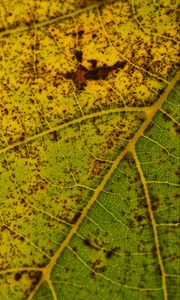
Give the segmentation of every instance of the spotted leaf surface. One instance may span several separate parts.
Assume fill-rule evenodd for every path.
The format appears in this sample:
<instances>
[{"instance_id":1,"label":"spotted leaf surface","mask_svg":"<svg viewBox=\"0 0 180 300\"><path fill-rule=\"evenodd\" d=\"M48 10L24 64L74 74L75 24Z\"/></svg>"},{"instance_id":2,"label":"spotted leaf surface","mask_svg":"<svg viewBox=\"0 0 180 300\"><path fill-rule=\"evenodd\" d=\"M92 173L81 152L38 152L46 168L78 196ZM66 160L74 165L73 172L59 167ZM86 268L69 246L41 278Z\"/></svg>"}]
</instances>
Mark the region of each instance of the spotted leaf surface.
<instances>
[{"instance_id":1,"label":"spotted leaf surface","mask_svg":"<svg viewBox=\"0 0 180 300\"><path fill-rule=\"evenodd\" d=\"M179 215L178 202L179 184L178 180L179 152L179 86L178 55L179 48L178 21L178 1L144 0L109 0L103 1L91 0L22 0L0 0L0 125L1 129L0 144L0 300L7 300L131 300L178 300L180 296L179 287L179 237L178 233Z\"/></svg>"}]
</instances>

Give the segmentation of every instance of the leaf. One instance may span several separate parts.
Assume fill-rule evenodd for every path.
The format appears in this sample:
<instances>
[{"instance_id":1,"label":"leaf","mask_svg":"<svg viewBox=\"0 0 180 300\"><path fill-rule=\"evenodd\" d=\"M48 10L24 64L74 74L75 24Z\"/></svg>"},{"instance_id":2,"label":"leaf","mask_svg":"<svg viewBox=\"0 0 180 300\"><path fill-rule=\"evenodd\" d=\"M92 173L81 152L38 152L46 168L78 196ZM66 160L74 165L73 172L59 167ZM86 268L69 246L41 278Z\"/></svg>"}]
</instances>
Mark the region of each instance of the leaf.
<instances>
[{"instance_id":1,"label":"leaf","mask_svg":"<svg viewBox=\"0 0 180 300\"><path fill-rule=\"evenodd\" d=\"M1 109L1 134L0 143L1 193L0 300L34 300L128 299L138 300L155 299L162 300L179 299L178 225L179 221L178 200L179 110L178 93L178 24L177 19L178 1L117 1L74 0L63 1L1 0L0 37L1 42L0 85Z\"/></svg>"}]
</instances>

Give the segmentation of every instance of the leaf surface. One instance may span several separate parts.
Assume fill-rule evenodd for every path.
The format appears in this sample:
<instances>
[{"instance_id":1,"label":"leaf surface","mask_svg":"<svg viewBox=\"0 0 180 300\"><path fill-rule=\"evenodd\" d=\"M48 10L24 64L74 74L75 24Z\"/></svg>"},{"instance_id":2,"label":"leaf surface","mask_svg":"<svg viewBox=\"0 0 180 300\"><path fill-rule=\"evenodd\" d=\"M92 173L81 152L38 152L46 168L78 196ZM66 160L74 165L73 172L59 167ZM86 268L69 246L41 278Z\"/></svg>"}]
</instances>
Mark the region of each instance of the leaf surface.
<instances>
[{"instance_id":1,"label":"leaf surface","mask_svg":"<svg viewBox=\"0 0 180 300\"><path fill-rule=\"evenodd\" d=\"M0 42L1 46L0 63L1 133L0 139L1 233L0 254L0 299L5 300L70 300L93 299L174 300L179 299L178 225L179 221L178 198L179 187L178 176L179 148L178 141L179 119L178 26L177 17L178 1L155 1L151 0L113 1L70 0L66 1L0 0Z\"/></svg>"}]
</instances>

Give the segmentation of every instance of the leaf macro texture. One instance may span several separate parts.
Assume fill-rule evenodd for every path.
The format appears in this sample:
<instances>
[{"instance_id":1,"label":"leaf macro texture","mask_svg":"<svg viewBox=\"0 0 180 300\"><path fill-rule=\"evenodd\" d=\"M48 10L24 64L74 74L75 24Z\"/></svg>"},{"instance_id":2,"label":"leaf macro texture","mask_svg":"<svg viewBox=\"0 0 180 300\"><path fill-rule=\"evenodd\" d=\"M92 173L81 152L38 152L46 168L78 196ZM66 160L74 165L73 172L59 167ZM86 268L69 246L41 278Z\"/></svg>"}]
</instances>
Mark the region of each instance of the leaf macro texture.
<instances>
[{"instance_id":1,"label":"leaf macro texture","mask_svg":"<svg viewBox=\"0 0 180 300\"><path fill-rule=\"evenodd\" d=\"M179 49L178 20L178 0L105 0L0 0L0 218L0 300L179 300L179 210L178 206L179 182L179 91L178 53Z\"/></svg>"}]
</instances>

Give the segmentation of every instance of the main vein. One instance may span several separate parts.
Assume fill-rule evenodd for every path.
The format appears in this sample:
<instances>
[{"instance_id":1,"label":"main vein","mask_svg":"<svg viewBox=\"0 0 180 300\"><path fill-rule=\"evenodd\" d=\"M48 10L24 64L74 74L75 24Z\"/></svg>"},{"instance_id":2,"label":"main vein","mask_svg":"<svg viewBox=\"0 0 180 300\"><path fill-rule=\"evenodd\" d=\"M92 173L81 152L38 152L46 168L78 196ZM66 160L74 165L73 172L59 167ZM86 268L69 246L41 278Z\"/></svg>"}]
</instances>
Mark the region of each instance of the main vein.
<instances>
[{"instance_id":1,"label":"main vein","mask_svg":"<svg viewBox=\"0 0 180 300\"><path fill-rule=\"evenodd\" d=\"M147 203L148 210L151 221L152 226L153 230L154 237L156 249L157 256L160 268L162 279L162 287L164 296L164 300L168 300L168 296L166 280L166 276L163 262L160 249L160 246L158 234L156 221L154 215L152 208L151 201L148 190L147 183L144 176L143 170L142 170L140 162L136 153L135 148L134 151L132 151L134 159L136 163L137 168L143 185L144 190Z\"/></svg>"},{"instance_id":2,"label":"main vein","mask_svg":"<svg viewBox=\"0 0 180 300\"><path fill-rule=\"evenodd\" d=\"M168 300L167 290L166 283L166 278L162 259L159 246L159 242L157 230L155 221L152 209L149 195L147 187L141 167L140 163L138 159L135 151L135 147L136 143L150 123L156 113L160 108L166 99L171 90L173 89L176 83L179 79L180 71L174 77L163 93L155 104L151 106L151 108L147 113L147 117L145 121L123 151L119 155L115 160L107 173L104 177L101 182L95 190L93 195L86 206L82 211L80 216L76 222L67 235L65 239L57 250L53 257L51 259L49 263L46 267L42 269L43 275L40 281L28 299L32 299L37 289L41 284L44 281L50 282L50 278L52 270L55 265L61 254L68 245L74 235L90 209L103 189L109 179L117 167L120 162L129 151L133 153L144 188L148 205L150 216L152 223L155 240L158 259L160 265L162 276L162 286L164 293L164 300Z\"/></svg>"}]
</instances>

